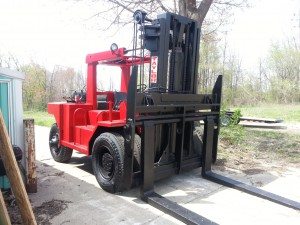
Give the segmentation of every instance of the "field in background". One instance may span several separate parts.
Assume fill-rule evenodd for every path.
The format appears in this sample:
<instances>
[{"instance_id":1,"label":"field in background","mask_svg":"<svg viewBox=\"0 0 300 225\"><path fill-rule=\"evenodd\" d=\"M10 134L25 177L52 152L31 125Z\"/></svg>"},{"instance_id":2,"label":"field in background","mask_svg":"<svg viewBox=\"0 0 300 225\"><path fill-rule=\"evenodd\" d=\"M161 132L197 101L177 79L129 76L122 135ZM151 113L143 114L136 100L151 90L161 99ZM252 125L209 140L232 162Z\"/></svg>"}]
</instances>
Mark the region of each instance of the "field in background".
<instances>
[{"instance_id":1,"label":"field in background","mask_svg":"<svg viewBox=\"0 0 300 225\"><path fill-rule=\"evenodd\" d=\"M240 109L243 116L256 117L265 118L282 119L286 122L300 122L300 104L285 104L287 105L279 104L269 104L265 105L250 106L236 107Z\"/></svg>"},{"instance_id":2,"label":"field in background","mask_svg":"<svg viewBox=\"0 0 300 225\"><path fill-rule=\"evenodd\" d=\"M54 117L50 115L46 112L40 111L25 111L24 114L24 118L30 118L34 119L35 123L35 125L50 127L55 121Z\"/></svg>"},{"instance_id":3,"label":"field in background","mask_svg":"<svg viewBox=\"0 0 300 225\"><path fill-rule=\"evenodd\" d=\"M221 130L218 155L217 166L225 166L232 169L240 170L245 172L250 171L257 171L279 169L283 169L289 166L296 167L300 167L300 135L297 133L291 133L278 130L265 130L237 127L222 127Z\"/></svg>"},{"instance_id":4,"label":"field in background","mask_svg":"<svg viewBox=\"0 0 300 225\"><path fill-rule=\"evenodd\" d=\"M287 130L275 130L251 128L245 128L241 126L235 126L221 127L221 129L217 165L244 171L246 173L255 171L258 172L266 169L266 171L276 169L283 170L289 166L298 167L300 166L300 130L288 128L291 126L299 126L300 118L300 104L290 105L269 104L269 105L261 105L244 107L240 107L242 116L249 117L269 118L278 119L283 119L285 123L289 123Z\"/></svg>"},{"instance_id":5,"label":"field in background","mask_svg":"<svg viewBox=\"0 0 300 225\"><path fill-rule=\"evenodd\" d=\"M238 126L221 127L217 166L224 166L227 168L238 169L243 171L247 171L256 168L267 169L267 167L274 164L278 167L284 167L287 165L300 166L300 142L299 133L292 133L279 130L265 130L244 128L238 125ZM251 107L244 107L240 108L243 116L247 116L271 118L280 118L285 120L285 122L295 123L300 123L300 104L296 105L266 105ZM50 127L55 122L54 117L45 112L27 111L23 113L25 118L34 118L36 126L37 125Z\"/></svg>"},{"instance_id":6,"label":"field in background","mask_svg":"<svg viewBox=\"0 0 300 225\"><path fill-rule=\"evenodd\" d=\"M243 116L256 117L267 118L282 119L286 122L300 122L300 104L293 104L295 105L289 104L285 105L275 104L269 104L267 105L247 106L239 107ZM46 112L36 111L25 111L24 113L24 117L27 118L31 118L35 119L35 124L37 125L50 127L55 121L53 117Z\"/></svg>"}]
</instances>

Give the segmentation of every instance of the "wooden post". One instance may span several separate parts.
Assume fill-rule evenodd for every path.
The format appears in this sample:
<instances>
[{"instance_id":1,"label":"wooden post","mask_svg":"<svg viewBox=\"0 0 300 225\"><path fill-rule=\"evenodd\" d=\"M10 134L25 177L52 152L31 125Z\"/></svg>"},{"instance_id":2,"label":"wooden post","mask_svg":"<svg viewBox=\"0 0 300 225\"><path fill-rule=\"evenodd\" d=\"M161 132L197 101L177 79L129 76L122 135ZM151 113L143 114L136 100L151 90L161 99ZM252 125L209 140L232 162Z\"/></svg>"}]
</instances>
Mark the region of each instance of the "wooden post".
<instances>
[{"instance_id":1,"label":"wooden post","mask_svg":"<svg viewBox=\"0 0 300 225\"><path fill-rule=\"evenodd\" d=\"M24 132L25 146L27 170L26 173L26 189L28 193L36 193L37 191L37 177L36 172L35 151L35 145L34 124L34 120L32 119L24 119L23 123L24 125Z\"/></svg>"},{"instance_id":2,"label":"wooden post","mask_svg":"<svg viewBox=\"0 0 300 225\"><path fill-rule=\"evenodd\" d=\"M0 191L0 224L3 225L11 225L11 223L9 215L5 204L1 190Z\"/></svg>"},{"instance_id":3,"label":"wooden post","mask_svg":"<svg viewBox=\"0 0 300 225\"><path fill-rule=\"evenodd\" d=\"M8 177L11 185L11 188L13 192L20 210L21 215L24 225L35 225L37 224L34 216L32 208L30 204L28 196L26 192L18 166L15 157L6 127L4 121L1 110L0 111L0 154Z\"/></svg>"}]
</instances>

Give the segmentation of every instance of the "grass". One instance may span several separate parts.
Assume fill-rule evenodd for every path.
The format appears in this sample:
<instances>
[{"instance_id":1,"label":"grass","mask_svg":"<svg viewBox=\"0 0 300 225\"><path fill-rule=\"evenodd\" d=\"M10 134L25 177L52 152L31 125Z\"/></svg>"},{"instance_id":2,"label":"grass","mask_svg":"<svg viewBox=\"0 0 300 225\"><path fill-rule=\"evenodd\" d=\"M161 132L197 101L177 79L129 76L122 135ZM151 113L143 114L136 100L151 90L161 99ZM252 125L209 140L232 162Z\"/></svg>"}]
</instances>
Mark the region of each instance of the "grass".
<instances>
[{"instance_id":1,"label":"grass","mask_svg":"<svg viewBox=\"0 0 300 225\"><path fill-rule=\"evenodd\" d=\"M279 165L288 164L300 165L300 136L296 133L277 131L273 131L249 129L241 129L237 127L222 127L220 135L220 155L223 160L233 167L238 167L250 168L259 164L268 164L273 162ZM247 106L239 107L243 116L257 117L264 118L282 119L286 122L291 123L300 123L300 104L261 104L256 106Z\"/></svg>"},{"instance_id":2,"label":"grass","mask_svg":"<svg viewBox=\"0 0 300 225\"><path fill-rule=\"evenodd\" d=\"M52 124L56 122L55 121L54 117L46 112L42 111L25 111L24 114L24 118L33 118L35 122L35 125L50 127L51 127Z\"/></svg>"},{"instance_id":3,"label":"grass","mask_svg":"<svg viewBox=\"0 0 300 225\"><path fill-rule=\"evenodd\" d=\"M231 128L229 127L221 128L219 147L219 161L231 168L245 170L257 167L259 168L274 164L281 166L292 164L296 166L300 166L300 143L299 134L295 133L249 129L240 130L237 126Z\"/></svg>"},{"instance_id":4,"label":"grass","mask_svg":"<svg viewBox=\"0 0 300 225\"><path fill-rule=\"evenodd\" d=\"M232 125L225 127L221 127L220 132L220 139L225 142L226 142L231 145L237 145L241 142L242 142L245 136L245 132L243 127L239 125Z\"/></svg>"},{"instance_id":5,"label":"grass","mask_svg":"<svg viewBox=\"0 0 300 225\"><path fill-rule=\"evenodd\" d=\"M261 104L263 105L251 106L247 106L237 107L240 109L243 116L257 117L264 118L282 119L286 122L300 122L300 104Z\"/></svg>"},{"instance_id":6,"label":"grass","mask_svg":"<svg viewBox=\"0 0 300 225\"><path fill-rule=\"evenodd\" d=\"M266 131L250 130L246 130L246 136L252 138L247 138L243 144L243 145L249 149L253 149L258 154L266 154L270 159L279 160L285 160L285 162L294 163L300 163L300 143L299 134L295 134L286 132Z\"/></svg>"}]
</instances>

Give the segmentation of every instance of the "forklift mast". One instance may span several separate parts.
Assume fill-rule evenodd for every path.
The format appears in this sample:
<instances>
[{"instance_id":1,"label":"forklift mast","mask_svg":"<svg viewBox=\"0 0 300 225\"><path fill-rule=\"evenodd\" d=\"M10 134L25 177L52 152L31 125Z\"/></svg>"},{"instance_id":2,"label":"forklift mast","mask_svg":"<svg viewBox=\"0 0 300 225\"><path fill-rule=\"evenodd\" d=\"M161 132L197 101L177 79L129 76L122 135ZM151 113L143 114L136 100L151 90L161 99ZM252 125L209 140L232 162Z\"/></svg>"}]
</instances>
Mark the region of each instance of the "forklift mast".
<instances>
[{"instance_id":1,"label":"forklift mast","mask_svg":"<svg viewBox=\"0 0 300 225\"><path fill-rule=\"evenodd\" d=\"M176 14L167 13L161 15L149 25L145 25L142 27L144 34L144 48L151 52L151 71L149 83L150 83L150 91L154 91L184 93L190 93L195 94L197 89L197 76L198 62L199 46L200 30L197 25L196 21Z\"/></svg>"},{"instance_id":2,"label":"forklift mast","mask_svg":"<svg viewBox=\"0 0 300 225\"><path fill-rule=\"evenodd\" d=\"M140 49L141 56L150 55L150 66L147 90L137 89L139 80L141 86L142 81L145 76L144 69L133 65L132 73L129 81L127 101L127 117L125 129L124 186L130 189L132 182L132 170L135 132L137 126L142 130L141 141L141 169L140 173L141 189L141 196L144 201L188 224L217 224L204 217L196 214L161 196L154 191L154 181L187 170L202 166L202 177L210 180L292 208L300 209L299 203L242 183L212 172L212 164L217 160L217 150L220 125L220 114L222 83L222 75L218 76L211 94L198 94L197 89L198 67L200 30L196 21L176 14L168 13L160 15L154 20L147 18L146 13L141 11L137 11L133 14L135 19L133 53L134 54ZM200 127L200 135L196 131Z\"/></svg>"}]
</instances>

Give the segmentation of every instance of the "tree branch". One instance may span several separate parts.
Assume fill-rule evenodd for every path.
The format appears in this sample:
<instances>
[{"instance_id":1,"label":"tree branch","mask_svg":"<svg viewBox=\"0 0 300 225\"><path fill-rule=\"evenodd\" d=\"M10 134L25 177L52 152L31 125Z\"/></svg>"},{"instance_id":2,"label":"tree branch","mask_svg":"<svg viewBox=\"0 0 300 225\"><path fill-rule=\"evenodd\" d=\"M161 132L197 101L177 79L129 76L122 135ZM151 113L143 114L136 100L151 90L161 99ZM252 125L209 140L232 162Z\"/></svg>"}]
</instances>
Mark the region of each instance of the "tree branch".
<instances>
[{"instance_id":1,"label":"tree branch","mask_svg":"<svg viewBox=\"0 0 300 225\"><path fill-rule=\"evenodd\" d=\"M200 27L201 26L204 20L204 19L206 16L210 7L213 2L213 0L202 0L197 10L198 22L200 23Z\"/></svg>"},{"instance_id":2,"label":"tree branch","mask_svg":"<svg viewBox=\"0 0 300 225\"><path fill-rule=\"evenodd\" d=\"M109 2L116 4L124 9L125 9L130 12L134 13L134 10L133 10L127 6L122 3L121 2L121 1L116 0L112 0ZM133 2L129 3L130 4Z\"/></svg>"},{"instance_id":3,"label":"tree branch","mask_svg":"<svg viewBox=\"0 0 300 225\"><path fill-rule=\"evenodd\" d=\"M162 3L161 0L156 0L156 1L162 9L163 10L166 12L170 12L169 11Z\"/></svg>"}]
</instances>

